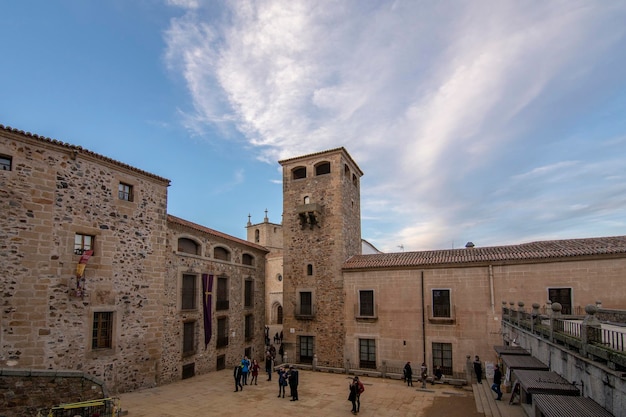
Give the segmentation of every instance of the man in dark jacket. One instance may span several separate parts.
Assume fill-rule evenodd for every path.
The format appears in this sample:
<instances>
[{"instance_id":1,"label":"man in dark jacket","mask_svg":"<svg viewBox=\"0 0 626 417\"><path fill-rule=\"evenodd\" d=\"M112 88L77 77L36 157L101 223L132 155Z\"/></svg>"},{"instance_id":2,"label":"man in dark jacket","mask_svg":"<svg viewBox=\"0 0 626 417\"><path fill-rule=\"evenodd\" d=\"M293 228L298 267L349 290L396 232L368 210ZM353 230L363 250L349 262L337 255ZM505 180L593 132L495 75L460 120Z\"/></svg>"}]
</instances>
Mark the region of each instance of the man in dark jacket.
<instances>
[{"instance_id":1,"label":"man in dark jacket","mask_svg":"<svg viewBox=\"0 0 626 417\"><path fill-rule=\"evenodd\" d=\"M242 376L242 370L241 365L236 365L234 368L234 373L233 373L235 384L235 392L239 391L239 389L243 390L243 386L241 382Z\"/></svg>"},{"instance_id":2,"label":"man in dark jacket","mask_svg":"<svg viewBox=\"0 0 626 417\"><path fill-rule=\"evenodd\" d=\"M406 379L407 385L408 386L413 386L412 379L412 370L411 366L410 361L406 363L403 370L405 381Z\"/></svg>"},{"instance_id":3,"label":"man in dark jacket","mask_svg":"<svg viewBox=\"0 0 626 417\"><path fill-rule=\"evenodd\" d=\"M502 396L501 387L500 389L502 375L500 369L498 365L495 365L494 375L493 382L491 388L497 395L496 401L497 400L501 400Z\"/></svg>"},{"instance_id":4,"label":"man in dark jacket","mask_svg":"<svg viewBox=\"0 0 626 417\"><path fill-rule=\"evenodd\" d=\"M288 379L289 384L292 398L291 401L298 401L298 390L299 376L298 371L292 364L290 367Z\"/></svg>"}]
</instances>

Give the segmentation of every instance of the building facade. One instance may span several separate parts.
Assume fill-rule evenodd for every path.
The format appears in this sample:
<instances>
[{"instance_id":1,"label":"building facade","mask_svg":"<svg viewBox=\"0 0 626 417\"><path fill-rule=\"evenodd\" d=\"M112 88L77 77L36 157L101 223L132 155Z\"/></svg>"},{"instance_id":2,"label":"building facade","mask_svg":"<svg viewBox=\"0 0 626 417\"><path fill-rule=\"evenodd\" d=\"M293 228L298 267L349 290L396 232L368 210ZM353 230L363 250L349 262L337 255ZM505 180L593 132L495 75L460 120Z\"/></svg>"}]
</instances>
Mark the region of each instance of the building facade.
<instances>
[{"instance_id":1,"label":"building facade","mask_svg":"<svg viewBox=\"0 0 626 417\"><path fill-rule=\"evenodd\" d=\"M344 305L345 301L344 278L342 272L343 263L350 257L361 253L360 203L360 179L362 172L343 147L331 150L281 161L283 168L283 186L284 282L283 286L285 347L287 358L302 363L312 363L315 358L319 363L331 365L342 362L345 338Z\"/></svg>"},{"instance_id":2,"label":"building facade","mask_svg":"<svg viewBox=\"0 0 626 417\"><path fill-rule=\"evenodd\" d=\"M501 344L501 302L548 300L561 303L566 313L600 300L605 308L625 308L626 293L621 290L626 279L626 236L549 241L507 246L380 254L372 247L364 253L360 222L360 179L363 173L343 147L280 161L283 168L283 224L264 222L247 225L247 241L167 214L168 180L78 147L0 125L0 290L3 294L0 321L0 365L20 368L80 370L102 379L113 393L155 386L234 365L244 354L262 360L265 325L283 324L286 361L376 372L400 368L407 361L441 366L447 375L464 374L468 355L493 356L493 345Z\"/></svg>"},{"instance_id":3,"label":"building facade","mask_svg":"<svg viewBox=\"0 0 626 417\"><path fill-rule=\"evenodd\" d=\"M266 272L265 289L265 306L266 324L271 325L273 329L280 329L283 323L283 231L282 224L278 224L270 222L266 211L263 223L252 224L249 220L246 226L247 232L247 240L260 245L269 250L265 258L265 268ZM270 339L274 336L270 334Z\"/></svg>"},{"instance_id":4,"label":"building facade","mask_svg":"<svg viewBox=\"0 0 626 417\"><path fill-rule=\"evenodd\" d=\"M0 365L15 368L73 370L82 371L103 380L112 394L154 386L233 365L245 354L262 357L265 319L265 256L268 251L260 246L166 214L168 180L73 145L0 125L0 288L2 303L0 322ZM210 293L210 319L205 327L204 312L205 293ZM213 279L213 288L207 291L202 287L205 277ZM210 340L205 344L205 330L209 328Z\"/></svg>"},{"instance_id":5,"label":"building facade","mask_svg":"<svg viewBox=\"0 0 626 417\"><path fill-rule=\"evenodd\" d=\"M261 360L264 356L265 296L265 256L268 251L263 247L184 220L168 214L167 265L167 275L165 287L166 301L163 318L165 331L163 342L161 384L192 376L226 368L239 362L244 355Z\"/></svg>"},{"instance_id":6,"label":"building facade","mask_svg":"<svg viewBox=\"0 0 626 417\"><path fill-rule=\"evenodd\" d=\"M561 303L565 314L584 314L583 307L601 300L605 308L623 308L626 304L626 292L614 290L626 283L626 236L545 241L516 245L492 247L354 256L345 263L343 271L346 296L345 322L346 332L344 356L357 368L366 369L399 368L409 360L415 363L426 362L430 370L439 365L447 375L465 376L467 357L478 355L485 361L494 361L493 346L502 344L502 302L512 303L517 307L519 302L526 303L527 310L534 301L545 300L540 308L545 309L548 300Z\"/></svg>"}]
</instances>

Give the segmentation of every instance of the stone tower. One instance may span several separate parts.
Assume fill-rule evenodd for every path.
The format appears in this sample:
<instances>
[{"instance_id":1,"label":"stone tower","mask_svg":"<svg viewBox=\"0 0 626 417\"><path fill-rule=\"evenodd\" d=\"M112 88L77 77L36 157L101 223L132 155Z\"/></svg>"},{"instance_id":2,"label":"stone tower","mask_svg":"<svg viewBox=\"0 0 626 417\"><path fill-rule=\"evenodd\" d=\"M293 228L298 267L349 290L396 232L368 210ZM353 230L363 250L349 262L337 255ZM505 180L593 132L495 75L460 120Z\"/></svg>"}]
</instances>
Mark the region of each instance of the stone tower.
<instances>
[{"instance_id":1,"label":"stone tower","mask_svg":"<svg viewBox=\"0 0 626 417\"><path fill-rule=\"evenodd\" d=\"M283 221L284 255L283 267L284 277L283 291L284 309L284 339L288 362L312 363L315 356L320 365L343 367L345 334L344 319L344 295L342 267L347 258L361 253L360 196L360 177L364 174L343 147L280 161L283 168Z\"/></svg>"},{"instance_id":2,"label":"stone tower","mask_svg":"<svg viewBox=\"0 0 626 417\"><path fill-rule=\"evenodd\" d=\"M266 324L271 325L282 325L283 319L283 225L270 222L266 210L263 222L255 224L252 224L249 217L246 227L247 231L247 241L261 245L265 247L270 251L266 256L265 298L266 312ZM281 329L280 326L275 330Z\"/></svg>"}]
</instances>

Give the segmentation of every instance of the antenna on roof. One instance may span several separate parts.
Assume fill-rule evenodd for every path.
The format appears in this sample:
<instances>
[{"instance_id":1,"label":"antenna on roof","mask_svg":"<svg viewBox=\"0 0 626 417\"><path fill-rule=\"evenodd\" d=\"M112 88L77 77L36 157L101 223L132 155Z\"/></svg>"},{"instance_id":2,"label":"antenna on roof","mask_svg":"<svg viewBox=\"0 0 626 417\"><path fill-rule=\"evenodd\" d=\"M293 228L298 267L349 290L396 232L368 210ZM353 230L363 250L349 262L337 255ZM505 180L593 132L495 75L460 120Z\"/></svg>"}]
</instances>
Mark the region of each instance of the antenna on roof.
<instances>
[{"instance_id":1,"label":"antenna on roof","mask_svg":"<svg viewBox=\"0 0 626 417\"><path fill-rule=\"evenodd\" d=\"M404 246L405 245L401 244L396 247L400 248L401 251L404 252Z\"/></svg>"}]
</instances>

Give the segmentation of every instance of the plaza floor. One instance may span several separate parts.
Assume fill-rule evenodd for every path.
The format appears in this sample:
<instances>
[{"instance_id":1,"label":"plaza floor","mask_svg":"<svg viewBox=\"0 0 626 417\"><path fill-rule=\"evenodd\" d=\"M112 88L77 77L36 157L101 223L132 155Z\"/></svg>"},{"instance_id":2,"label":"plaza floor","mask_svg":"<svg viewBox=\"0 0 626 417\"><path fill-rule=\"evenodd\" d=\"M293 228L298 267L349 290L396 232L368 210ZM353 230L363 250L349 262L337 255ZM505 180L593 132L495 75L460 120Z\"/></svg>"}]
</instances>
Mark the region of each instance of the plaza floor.
<instances>
[{"instance_id":1,"label":"plaza floor","mask_svg":"<svg viewBox=\"0 0 626 417\"><path fill-rule=\"evenodd\" d=\"M299 401L290 401L289 397L277 398L278 388L275 374L269 382L266 374L260 374L258 385L245 385L243 391L235 392L232 371L225 370L198 376L159 387L119 395L122 409L128 412L128 417L176 417L219 416L224 417L292 415L330 417L351 415L351 404L348 400L348 385L352 377L347 375L300 370ZM401 380L360 377L366 388L362 395L360 417L386 416L390 417L419 416L431 417L448 416L479 417L485 414L477 412L471 387L457 388L445 384L427 385L425 390L418 381L414 387L408 387Z\"/></svg>"}]
</instances>

